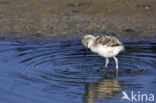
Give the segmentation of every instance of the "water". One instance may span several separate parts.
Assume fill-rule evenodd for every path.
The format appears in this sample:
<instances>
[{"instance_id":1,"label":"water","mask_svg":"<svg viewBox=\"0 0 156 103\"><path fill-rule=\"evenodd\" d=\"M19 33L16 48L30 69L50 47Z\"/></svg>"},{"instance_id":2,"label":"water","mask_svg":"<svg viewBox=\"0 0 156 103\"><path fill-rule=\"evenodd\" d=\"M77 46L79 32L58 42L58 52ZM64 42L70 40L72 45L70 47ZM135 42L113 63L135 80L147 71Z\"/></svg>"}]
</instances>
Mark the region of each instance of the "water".
<instances>
[{"instance_id":1,"label":"water","mask_svg":"<svg viewBox=\"0 0 156 103\"><path fill-rule=\"evenodd\" d=\"M124 43L126 50L118 55L119 63L119 72L120 73L116 74L114 61L111 58L108 70L104 69L105 60L104 58L90 52L90 50L86 56L84 56L84 48L79 41L59 42L40 43L28 42L21 42L1 41L0 44L0 100L1 103L116 103L121 102L122 92L123 90L129 93L133 90L134 91L139 91L143 93L156 93L156 79L155 81L156 73L156 43L145 42L147 43L140 42L132 43L134 42ZM129 102L126 100L124 100L124 103ZM97 70L101 69L101 71Z\"/></svg>"}]
</instances>

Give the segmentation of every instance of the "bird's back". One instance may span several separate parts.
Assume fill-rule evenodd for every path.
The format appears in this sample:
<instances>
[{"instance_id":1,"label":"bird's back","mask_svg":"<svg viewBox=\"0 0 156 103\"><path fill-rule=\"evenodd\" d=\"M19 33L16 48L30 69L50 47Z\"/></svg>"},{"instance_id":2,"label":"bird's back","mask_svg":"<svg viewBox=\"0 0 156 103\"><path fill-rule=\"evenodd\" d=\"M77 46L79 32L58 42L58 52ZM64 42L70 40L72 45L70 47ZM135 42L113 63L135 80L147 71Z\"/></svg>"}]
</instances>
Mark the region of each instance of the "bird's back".
<instances>
[{"instance_id":1,"label":"bird's back","mask_svg":"<svg viewBox=\"0 0 156 103\"><path fill-rule=\"evenodd\" d=\"M94 46L96 46L100 44L101 45L105 45L109 47L122 46L124 45L117 39L113 37L109 36L100 36L96 38L94 44Z\"/></svg>"},{"instance_id":2,"label":"bird's back","mask_svg":"<svg viewBox=\"0 0 156 103\"><path fill-rule=\"evenodd\" d=\"M93 52L97 53L102 56L107 57L111 57L117 55L120 51L124 50L124 47L122 43L117 39L113 37L108 36L104 36L102 37L97 37L95 40L91 49Z\"/></svg>"}]
</instances>

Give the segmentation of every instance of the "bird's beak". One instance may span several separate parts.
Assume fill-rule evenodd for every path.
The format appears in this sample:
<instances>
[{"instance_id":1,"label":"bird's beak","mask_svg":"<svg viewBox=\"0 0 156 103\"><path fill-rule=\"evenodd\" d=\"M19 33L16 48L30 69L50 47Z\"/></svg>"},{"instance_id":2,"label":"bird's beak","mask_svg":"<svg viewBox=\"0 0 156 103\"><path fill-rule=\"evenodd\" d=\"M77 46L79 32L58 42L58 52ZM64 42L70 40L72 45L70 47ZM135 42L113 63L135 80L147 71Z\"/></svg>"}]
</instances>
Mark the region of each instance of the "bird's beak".
<instances>
[{"instance_id":1,"label":"bird's beak","mask_svg":"<svg viewBox=\"0 0 156 103\"><path fill-rule=\"evenodd\" d=\"M87 55L88 48L86 48L85 51L84 56Z\"/></svg>"},{"instance_id":2,"label":"bird's beak","mask_svg":"<svg viewBox=\"0 0 156 103\"><path fill-rule=\"evenodd\" d=\"M85 50L87 53L88 49L88 48L86 48Z\"/></svg>"}]
</instances>

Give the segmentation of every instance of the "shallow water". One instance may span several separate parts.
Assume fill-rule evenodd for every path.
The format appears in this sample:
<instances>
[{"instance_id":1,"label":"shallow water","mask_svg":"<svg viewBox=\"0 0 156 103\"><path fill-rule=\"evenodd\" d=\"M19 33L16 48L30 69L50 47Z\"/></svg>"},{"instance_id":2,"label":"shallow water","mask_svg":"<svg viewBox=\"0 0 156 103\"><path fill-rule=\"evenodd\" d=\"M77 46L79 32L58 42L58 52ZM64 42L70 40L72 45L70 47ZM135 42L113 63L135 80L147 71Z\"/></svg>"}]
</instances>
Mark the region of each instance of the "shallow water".
<instances>
[{"instance_id":1,"label":"shallow water","mask_svg":"<svg viewBox=\"0 0 156 103\"><path fill-rule=\"evenodd\" d=\"M1 103L116 103L121 102L122 91L126 91L129 95L132 90L136 92L139 91L142 93L156 93L156 65L156 43L142 42L132 42L124 43L126 50L118 55L119 63L119 73L116 73L115 68L115 64L112 58L110 62L108 70L104 69L105 60L104 58L92 53L89 50L86 56L84 56L84 48L79 41L60 42L40 43L27 42L23 43L7 41L0 41L0 79L1 83L0 88L0 99ZM124 103L128 102L128 100L124 100ZM102 71L96 71L100 69Z\"/></svg>"}]
</instances>

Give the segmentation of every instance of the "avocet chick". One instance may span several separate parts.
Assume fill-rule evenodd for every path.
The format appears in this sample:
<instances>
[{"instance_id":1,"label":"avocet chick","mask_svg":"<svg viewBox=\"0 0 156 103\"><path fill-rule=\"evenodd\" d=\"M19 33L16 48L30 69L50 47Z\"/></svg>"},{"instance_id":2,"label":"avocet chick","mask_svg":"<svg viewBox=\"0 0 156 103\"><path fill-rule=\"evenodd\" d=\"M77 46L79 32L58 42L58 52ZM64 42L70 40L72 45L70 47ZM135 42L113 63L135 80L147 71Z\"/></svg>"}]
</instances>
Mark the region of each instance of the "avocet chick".
<instances>
[{"instance_id":1,"label":"avocet chick","mask_svg":"<svg viewBox=\"0 0 156 103\"><path fill-rule=\"evenodd\" d=\"M118 60L115 56L121 51L124 50L124 46L123 45L117 38L109 36L98 36L96 37L92 35L87 34L89 35L85 35L82 40L82 44L88 49L89 49L93 52L96 53L101 56L106 58L105 68L107 68L109 62L109 58L112 58L113 57L115 61L116 65L116 69L118 72Z\"/></svg>"}]
</instances>

